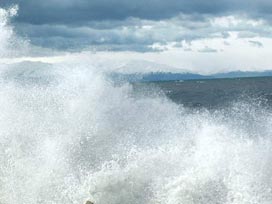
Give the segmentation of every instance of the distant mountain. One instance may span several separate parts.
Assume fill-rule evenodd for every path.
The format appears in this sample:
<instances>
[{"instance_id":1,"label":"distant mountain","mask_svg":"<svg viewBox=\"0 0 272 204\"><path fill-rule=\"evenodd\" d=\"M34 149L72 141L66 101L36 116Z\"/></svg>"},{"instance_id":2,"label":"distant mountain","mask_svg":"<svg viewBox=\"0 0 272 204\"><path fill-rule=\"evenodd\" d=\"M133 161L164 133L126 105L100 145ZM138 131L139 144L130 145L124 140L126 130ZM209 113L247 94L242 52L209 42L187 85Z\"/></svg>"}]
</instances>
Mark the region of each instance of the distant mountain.
<instances>
[{"instance_id":1,"label":"distant mountain","mask_svg":"<svg viewBox=\"0 0 272 204\"><path fill-rule=\"evenodd\" d=\"M116 72L125 74L140 73L162 73L166 71L172 73L185 73L189 71L166 65L144 60L130 60L114 66L113 64L109 65L114 68L112 69Z\"/></svg>"},{"instance_id":2,"label":"distant mountain","mask_svg":"<svg viewBox=\"0 0 272 204\"><path fill-rule=\"evenodd\" d=\"M115 67L113 66L112 72L106 72L110 78L117 82L138 82L161 81L168 81L191 80L215 79L226 78L232 78L255 77L259 77L272 76L272 70L262 71L259 72L255 71L237 71L221 73L214 74L208 75L203 75L172 67L147 61L128 61L127 63L116 65ZM53 80L53 74L52 77L49 70L52 70L52 64L45 63L39 62L34 62L24 61L19 63L0 65L2 72L0 73L4 78L9 79L13 79L17 81L44 81Z\"/></svg>"},{"instance_id":3,"label":"distant mountain","mask_svg":"<svg viewBox=\"0 0 272 204\"><path fill-rule=\"evenodd\" d=\"M251 77L257 77L272 76L272 71L270 70L266 70L268 71L255 72L257 71L239 71L223 73L220 73L216 74L210 76L213 76L215 78L234 78Z\"/></svg>"},{"instance_id":4,"label":"distant mountain","mask_svg":"<svg viewBox=\"0 0 272 204\"><path fill-rule=\"evenodd\" d=\"M25 84L28 83L33 83L31 82L43 84L48 83L54 79L54 75L49 71L52 71L52 65L48 63L36 62L26 61L10 64L2 64L0 65L1 71L0 76L4 79L16 81L16 82Z\"/></svg>"},{"instance_id":5,"label":"distant mountain","mask_svg":"<svg viewBox=\"0 0 272 204\"><path fill-rule=\"evenodd\" d=\"M153 73L144 74L142 77L141 81L169 81L174 80L172 81L183 80L201 79L207 79L211 78L210 76L206 76L198 74L190 73L174 73L166 72L168 73L163 72L159 72L155 73L151 72Z\"/></svg>"},{"instance_id":6,"label":"distant mountain","mask_svg":"<svg viewBox=\"0 0 272 204\"><path fill-rule=\"evenodd\" d=\"M130 82L137 82L168 81L190 80L195 80L199 79L201 80L206 79L210 79L231 78L236 78L255 77L259 77L272 76L272 71L254 72L249 72L238 71L234 72L220 73L209 75L203 75L192 73L187 72L185 73L181 73L161 72L139 73L130 74L116 73L111 73L110 76L114 81L123 82L127 81Z\"/></svg>"},{"instance_id":7,"label":"distant mountain","mask_svg":"<svg viewBox=\"0 0 272 204\"><path fill-rule=\"evenodd\" d=\"M127 61L122 64L120 64L114 68L112 73L110 73L110 77L115 81L122 82L126 81L133 82L137 82L160 81L173 81L184 80L205 79L209 79L230 78L254 77L272 76L272 70L263 71L257 72L259 71L236 71L207 75L203 75L195 73L189 72L186 70L173 67L166 65L148 61L142 60L133 60L131 61Z\"/></svg>"},{"instance_id":8,"label":"distant mountain","mask_svg":"<svg viewBox=\"0 0 272 204\"><path fill-rule=\"evenodd\" d=\"M110 76L114 81L121 82L127 82L125 81L132 82L140 82L159 81L173 81L184 80L203 79L209 79L212 77L210 76L206 76L198 74L190 73L180 73L162 72L152 72L148 73L141 73L129 74L115 73L111 73Z\"/></svg>"}]
</instances>

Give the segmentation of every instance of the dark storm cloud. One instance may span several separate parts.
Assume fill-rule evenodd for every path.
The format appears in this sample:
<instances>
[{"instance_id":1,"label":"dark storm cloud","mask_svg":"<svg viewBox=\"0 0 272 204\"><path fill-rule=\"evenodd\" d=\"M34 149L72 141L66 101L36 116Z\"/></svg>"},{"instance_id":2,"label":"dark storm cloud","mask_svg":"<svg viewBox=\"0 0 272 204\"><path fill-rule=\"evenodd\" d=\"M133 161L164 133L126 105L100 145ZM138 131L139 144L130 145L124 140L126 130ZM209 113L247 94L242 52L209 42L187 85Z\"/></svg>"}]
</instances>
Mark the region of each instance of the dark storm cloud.
<instances>
[{"instance_id":1,"label":"dark storm cloud","mask_svg":"<svg viewBox=\"0 0 272 204\"><path fill-rule=\"evenodd\" d=\"M17 20L20 22L35 24L74 24L85 23L90 21L111 20L122 20L131 17L156 20L174 17L179 13L213 14L228 11L233 5L234 0L211 0L207 1L197 0L140 0L135 1L123 0L45 0L7 0L1 5L18 4L21 10Z\"/></svg>"},{"instance_id":2,"label":"dark storm cloud","mask_svg":"<svg viewBox=\"0 0 272 204\"><path fill-rule=\"evenodd\" d=\"M31 43L44 47L49 47L59 49L80 49L88 47L92 47L99 50L103 49L108 50L131 50L144 52L145 51L157 51L159 49L151 46L155 43L164 46L171 42L179 42L184 40L188 42L197 39L208 37L213 37L209 28L210 24L203 20L199 22L185 18L186 24L181 16L173 19L161 22L153 21L146 21L138 19L130 19L112 23L116 26L109 25L111 21L106 21L100 22L100 25L94 24L89 24L85 26L78 26L78 27L59 24L54 25L48 24L40 25L36 25L25 23L18 23L16 28L21 35L26 36L31 39ZM226 36L225 30L218 29L215 37L219 36L222 37ZM198 26L197 32L195 32L196 26Z\"/></svg>"},{"instance_id":3,"label":"dark storm cloud","mask_svg":"<svg viewBox=\"0 0 272 204\"><path fill-rule=\"evenodd\" d=\"M147 51L151 51L152 49L147 47L153 44L154 41L156 41L155 36L151 35L145 35L144 31L141 35L135 31L135 27L129 27L122 28L121 26L113 27L115 28L110 27L102 29L95 27L84 26L78 27L71 27L64 25L39 25L23 24L16 25L18 32L30 38L32 43L44 47L49 47L59 49L66 49L73 50L80 49L91 46L98 50L124 50Z\"/></svg>"},{"instance_id":4,"label":"dark storm cloud","mask_svg":"<svg viewBox=\"0 0 272 204\"><path fill-rule=\"evenodd\" d=\"M241 12L256 17L263 17L270 16L272 9L272 0L190 0L139 0L135 1L125 0L1 0L4 5L15 3L20 6L21 10L20 14L17 20L21 22L36 24L74 24L85 23L90 21L111 20L121 20L132 17L155 20L170 18L180 13L189 14L203 14L218 15L226 13Z\"/></svg>"},{"instance_id":5,"label":"dark storm cloud","mask_svg":"<svg viewBox=\"0 0 272 204\"><path fill-rule=\"evenodd\" d=\"M127 0L0 0L0 6L5 7L15 4L19 5L20 10L18 15L13 21L19 34L28 37L33 44L60 49L79 49L90 46L94 46L101 49L151 51L150 46L154 43L164 44L168 42L172 42L185 40L188 41L201 38L210 37L215 33L223 38L228 38L228 29L216 28L212 28L208 18L218 17L226 15L244 15L250 18L259 19L264 19L270 22L272 7L272 0L161 0L139 0L135 1ZM245 34L252 32L250 27L236 28ZM142 28L147 25L152 27L150 30ZM266 32L265 31L255 30L252 33ZM271 35L269 30L266 35Z\"/></svg>"}]
</instances>

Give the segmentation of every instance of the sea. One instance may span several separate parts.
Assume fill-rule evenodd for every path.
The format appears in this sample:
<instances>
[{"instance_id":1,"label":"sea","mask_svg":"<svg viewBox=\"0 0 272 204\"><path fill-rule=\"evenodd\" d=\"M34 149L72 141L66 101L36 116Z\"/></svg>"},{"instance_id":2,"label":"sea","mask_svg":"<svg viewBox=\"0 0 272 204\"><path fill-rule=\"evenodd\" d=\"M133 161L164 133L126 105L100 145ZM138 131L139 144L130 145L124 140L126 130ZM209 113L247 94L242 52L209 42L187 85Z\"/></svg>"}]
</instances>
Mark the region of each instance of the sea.
<instances>
[{"instance_id":1,"label":"sea","mask_svg":"<svg viewBox=\"0 0 272 204\"><path fill-rule=\"evenodd\" d=\"M272 77L250 77L240 78L239 77L235 78L209 79L179 81L165 81L153 82L133 83L135 92L144 93L148 93L153 94L155 89L155 94L160 92L172 101L176 103L184 106L190 108L205 108L210 109L223 108L227 106L230 106L236 102L243 101L257 101L268 107L272 105Z\"/></svg>"},{"instance_id":2,"label":"sea","mask_svg":"<svg viewBox=\"0 0 272 204\"><path fill-rule=\"evenodd\" d=\"M204 80L151 82L140 83L118 82L108 77L112 65L105 60L109 70L96 66L95 57L91 59L85 53L67 54L63 61L49 60L54 52L33 46L23 39L17 36L8 18L16 14L16 7L9 9L0 9L0 74L0 204L83 204L88 200L95 204L272 204L272 78L247 78ZM46 63L22 61L33 59L48 59ZM35 58L46 51L47 57Z\"/></svg>"},{"instance_id":3,"label":"sea","mask_svg":"<svg viewBox=\"0 0 272 204\"><path fill-rule=\"evenodd\" d=\"M39 67L35 62L21 65L2 67L0 76L0 203L5 204L19 203L26 204L70 204L84 203L87 199L98 204L255 204L272 204L272 113L271 107L272 95L272 78L246 78L132 83L117 83L92 67L70 63L58 64L47 67Z\"/></svg>"}]
</instances>

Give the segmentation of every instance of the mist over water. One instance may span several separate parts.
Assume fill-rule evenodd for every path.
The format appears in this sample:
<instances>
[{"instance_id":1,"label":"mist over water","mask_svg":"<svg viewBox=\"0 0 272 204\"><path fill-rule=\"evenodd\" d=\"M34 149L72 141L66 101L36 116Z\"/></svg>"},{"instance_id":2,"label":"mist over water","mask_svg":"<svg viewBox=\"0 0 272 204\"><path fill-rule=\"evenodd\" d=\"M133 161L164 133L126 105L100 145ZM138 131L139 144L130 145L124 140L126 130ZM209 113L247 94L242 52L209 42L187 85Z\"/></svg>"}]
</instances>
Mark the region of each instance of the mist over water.
<instances>
[{"instance_id":1,"label":"mist over water","mask_svg":"<svg viewBox=\"0 0 272 204\"><path fill-rule=\"evenodd\" d=\"M116 85L97 68L81 60L63 63L47 65L36 63L28 63L10 66L1 65L0 75L0 204L20 203L25 204L50 204L83 203L87 198L98 204L136 204L141 203L154 204L267 204L272 202L272 138L272 114L271 109L256 100L248 101L238 101L231 105L215 110L188 108L172 101L161 93L135 95L131 84ZM10 35L4 33L8 26L2 25L0 35ZM1 52L7 48L1 47Z\"/></svg>"}]
</instances>

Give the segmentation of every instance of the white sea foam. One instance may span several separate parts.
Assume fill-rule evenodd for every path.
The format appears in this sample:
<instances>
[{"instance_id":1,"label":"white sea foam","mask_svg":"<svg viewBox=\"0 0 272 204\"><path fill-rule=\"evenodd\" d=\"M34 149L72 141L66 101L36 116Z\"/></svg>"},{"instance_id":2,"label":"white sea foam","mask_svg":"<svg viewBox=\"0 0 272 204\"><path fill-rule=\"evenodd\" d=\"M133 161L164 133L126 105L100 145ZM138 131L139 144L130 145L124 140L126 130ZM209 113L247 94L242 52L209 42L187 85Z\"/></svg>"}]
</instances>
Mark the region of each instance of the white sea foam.
<instances>
[{"instance_id":1,"label":"white sea foam","mask_svg":"<svg viewBox=\"0 0 272 204\"><path fill-rule=\"evenodd\" d=\"M157 95L139 97L134 95L131 85L116 86L107 79L101 71L88 63L76 61L59 64L48 65L33 63L20 64L2 68L0 74L0 203L5 204L21 203L26 204L52 204L81 203L88 198L98 204L245 204L256 203L267 204L272 202L272 150L271 146L272 120L272 113L256 103L241 102L214 112L190 110L172 102L159 94Z\"/></svg>"},{"instance_id":2,"label":"white sea foam","mask_svg":"<svg viewBox=\"0 0 272 204\"><path fill-rule=\"evenodd\" d=\"M11 18L17 16L18 6L14 6L7 9L0 8L0 54L0 58L7 57L15 57L20 55L24 55L27 51L28 47L28 42L27 40L20 37L17 37L15 32L13 28L14 27L10 25L10 20Z\"/></svg>"}]
</instances>

